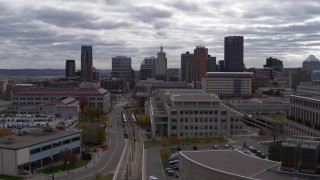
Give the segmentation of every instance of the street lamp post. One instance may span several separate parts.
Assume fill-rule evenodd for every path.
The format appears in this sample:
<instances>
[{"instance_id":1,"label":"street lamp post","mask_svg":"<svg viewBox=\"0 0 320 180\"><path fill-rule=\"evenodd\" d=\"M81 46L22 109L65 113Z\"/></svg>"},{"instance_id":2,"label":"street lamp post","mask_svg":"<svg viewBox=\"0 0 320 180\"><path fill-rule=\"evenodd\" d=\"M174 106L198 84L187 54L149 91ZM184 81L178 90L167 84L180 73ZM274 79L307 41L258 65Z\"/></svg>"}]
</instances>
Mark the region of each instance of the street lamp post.
<instances>
[{"instance_id":1,"label":"street lamp post","mask_svg":"<svg viewBox=\"0 0 320 180\"><path fill-rule=\"evenodd\" d=\"M25 180L26 180L27 171L25 170L24 169Z\"/></svg>"},{"instance_id":2,"label":"street lamp post","mask_svg":"<svg viewBox=\"0 0 320 180\"><path fill-rule=\"evenodd\" d=\"M69 161L67 162L68 168L68 175L69 173L69 168L70 170L69 164L70 162Z\"/></svg>"}]
</instances>

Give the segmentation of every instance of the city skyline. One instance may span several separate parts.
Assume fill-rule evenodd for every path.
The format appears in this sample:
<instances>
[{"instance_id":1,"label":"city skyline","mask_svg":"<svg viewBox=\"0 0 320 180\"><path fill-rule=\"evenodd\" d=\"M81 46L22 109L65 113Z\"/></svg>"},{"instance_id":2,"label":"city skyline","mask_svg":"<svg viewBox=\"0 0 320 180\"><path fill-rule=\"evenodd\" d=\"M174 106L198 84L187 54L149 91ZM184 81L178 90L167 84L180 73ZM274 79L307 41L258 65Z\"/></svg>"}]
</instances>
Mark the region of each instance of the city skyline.
<instances>
[{"instance_id":1,"label":"city skyline","mask_svg":"<svg viewBox=\"0 0 320 180\"><path fill-rule=\"evenodd\" d=\"M100 69L111 69L111 58L118 56L127 56L132 58L133 69L138 70L141 63L145 57L156 56L160 45L164 47L168 61L168 68L180 68L181 55L187 51L191 52L197 45L208 47L208 54L217 58L217 62L224 58L224 36L244 36L244 62L247 67L263 67L266 58L271 56L282 60L285 67L301 67L304 60L312 53L319 58L319 33L320 23L319 12L320 2L316 1L272 1L255 3L251 1L236 2L232 1L166 1L158 2L148 1L98 0L89 2L85 1L74 2L70 1L40 1L36 0L26 2L21 0L9 1L0 0L0 39L2 43L0 50L0 57L1 67L10 69L35 67L40 68L64 68L66 59L75 59L76 64L80 65L80 49L82 45L89 44L93 46L93 57L94 65Z\"/></svg>"}]
</instances>

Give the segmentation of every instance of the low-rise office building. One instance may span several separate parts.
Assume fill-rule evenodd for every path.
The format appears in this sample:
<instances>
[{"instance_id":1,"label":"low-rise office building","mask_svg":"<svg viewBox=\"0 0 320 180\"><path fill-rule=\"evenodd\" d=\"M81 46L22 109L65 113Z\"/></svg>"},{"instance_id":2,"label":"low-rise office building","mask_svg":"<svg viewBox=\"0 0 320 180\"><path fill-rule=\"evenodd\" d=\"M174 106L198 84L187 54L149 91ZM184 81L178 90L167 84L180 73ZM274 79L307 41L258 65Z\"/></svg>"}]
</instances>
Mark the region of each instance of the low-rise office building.
<instances>
[{"instance_id":1,"label":"low-rise office building","mask_svg":"<svg viewBox=\"0 0 320 180\"><path fill-rule=\"evenodd\" d=\"M192 136L202 137L227 136L237 134L242 131L243 126L242 123L242 114L222 104L220 99L216 95L207 93L201 90L191 89L183 89L179 90L175 89L176 90L162 90L156 95L149 100L146 104L146 113L150 115L151 119L151 126L152 136L175 136L179 138L194 137Z\"/></svg>"},{"instance_id":2,"label":"low-rise office building","mask_svg":"<svg viewBox=\"0 0 320 180\"><path fill-rule=\"evenodd\" d=\"M0 138L0 174L14 176L24 173L24 168L28 169L32 172L37 169L49 166L61 160L61 152L66 151L71 151L71 153L79 157L81 150L81 135L80 131L73 130L59 131L45 131L41 129L37 130L34 130L31 134L23 136L12 136Z\"/></svg>"},{"instance_id":3,"label":"low-rise office building","mask_svg":"<svg viewBox=\"0 0 320 180\"><path fill-rule=\"evenodd\" d=\"M239 100L229 100L227 103L228 106L237 111L247 113L258 113L256 114L263 113L269 113L286 112L286 114L289 110L289 98L277 97L270 97L268 98L255 98Z\"/></svg>"},{"instance_id":4,"label":"low-rise office building","mask_svg":"<svg viewBox=\"0 0 320 180\"><path fill-rule=\"evenodd\" d=\"M88 106L91 107L99 108L105 113L109 111L110 105L110 92L102 88L97 89L91 88L93 89L54 89L36 88L31 89L27 89L21 90L15 93L12 97L12 105L10 108L10 113L15 114L21 114L21 110L24 108L31 108L31 110L25 111L31 114L37 114L37 105L47 104L49 101L56 100L62 98L68 97L72 97L78 100L81 98L87 98Z\"/></svg>"},{"instance_id":5,"label":"low-rise office building","mask_svg":"<svg viewBox=\"0 0 320 180\"><path fill-rule=\"evenodd\" d=\"M219 97L229 96L250 96L252 93L252 79L253 73L251 72L207 72L206 77L202 78L202 90L209 93L214 93L219 95Z\"/></svg>"},{"instance_id":6,"label":"low-rise office building","mask_svg":"<svg viewBox=\"0 0 320 180\"><path fill-rule=\"evenodd\" d=\"M300 85L297 86L296 94L298 95L307 96L320 96L320 81L313 81L311 82L301 82Z\"/></svg>"},{"instance_id":7,"label":"low-rise office building","mask_svg":"<svg viewBox=\"0 0 320 180\"><path fill-rule=\"evenodd\" d=\"M301 96L291 95L290 98L290 108L287 120L284 123L284 133L288 136L300 135L301 136L311 136L320 137L320 97L316 96Z\"/></svg>"}]
</instances>

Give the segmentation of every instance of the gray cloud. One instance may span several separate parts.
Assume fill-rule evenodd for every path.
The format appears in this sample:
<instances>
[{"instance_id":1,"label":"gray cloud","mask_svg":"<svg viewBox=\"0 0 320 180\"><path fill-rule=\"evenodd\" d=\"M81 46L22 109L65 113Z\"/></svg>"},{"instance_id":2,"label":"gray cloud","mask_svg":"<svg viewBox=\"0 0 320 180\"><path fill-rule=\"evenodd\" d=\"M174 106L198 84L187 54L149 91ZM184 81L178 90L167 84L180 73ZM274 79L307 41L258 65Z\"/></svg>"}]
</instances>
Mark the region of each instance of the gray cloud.
<instances>
[{"instance_id":1,"label":"gray cloud","mask_svg":"<svg viewBox=\"0 0 320 180\"><path fill-rule=\"evenodd\" d=\"M150 6L139 6L141 7L136 7L134 10L134 16L136 19L146 23L149 23L155 20L160 19L170 18L171 17L173 13L169 11L165 10L164 10Z\"/></svg>"},{"instance_id":2,"label":"gray cloud","mask_svg":"<svg viewBox=\"0 0 320 180\"><path fill-rule=\"evenodd\" d=\"M34 65L38 68L63 68L65 59L76 59L78 68L80 64L80 45L89 44L93 45L94 66L101 68L111 68L111 57L119 55L132 56L133 68L138 69L143 58L147 56L155 56L159 49L160 44L163 44L168 60L168 67L180 67L180 54L188 51L192 52L196 45L203 45L209 48L209 54L220 59L224 58L223 53L224 37L231 35L241 35L245 37L245 62L247 67L261 67L265 62L265 57L274 56L284 61L285 66L301 66L302 61L310 54L314 54L319 58L320 21L319 16L320 2L316 0L295 1L289 0L280 1L272 0L268 1L248 0L239 1L227 0L193 1L189 0L173 2L169 0L165 0L160 2L121 0L74 1L70 0L24 1L17 3L9 1L0 0L0 39L2 43L0 47L0 62L4 68L27 68Z\"/></svg>"},{"instance_id":3,"label":"gray cloud","mask_svg":"<svg viewBox=\"0 0 320 180\"><path fill-rule=\"evenodd\" d=\"M180 10L187 11L189 11L194 12L199 10L199 8L197 4L193 3L189 3L182 1L176 1L172 3L172 6Z\"/></svg>"}]
</instances>

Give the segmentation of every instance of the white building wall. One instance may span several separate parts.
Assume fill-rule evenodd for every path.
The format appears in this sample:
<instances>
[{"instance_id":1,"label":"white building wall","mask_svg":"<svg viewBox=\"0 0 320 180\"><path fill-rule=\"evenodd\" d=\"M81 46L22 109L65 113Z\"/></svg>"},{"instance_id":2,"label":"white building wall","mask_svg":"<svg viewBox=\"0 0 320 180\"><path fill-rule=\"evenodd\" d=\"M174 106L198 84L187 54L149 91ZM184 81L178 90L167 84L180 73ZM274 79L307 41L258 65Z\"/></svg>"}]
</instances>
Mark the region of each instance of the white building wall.
<instances>
[{"instance_id":1,"label":"white building wall","mask_svg":"<svg viewBox=\"0 0 320 180\"><path fill-rule=\"evenodd\" d=\"M28 146L27 148L19 149L17 152L17 165L20 165L26 163L30 161L29 159L30 155L30 151Z\"/></svg>"},{"instance_id":2,"label":"white building wall","mask_svg":"<svg viewBox=\"0 0 320 180\"><path fill-rule=\"evenodd\" d=\"M16 164L17 162L16 158L16 154L14 150L4 149L0 149L0 160L1 158L0 165L0 174L8 175L12 176L16 176L17 174Z\"/></svg>"}]
</instances>

